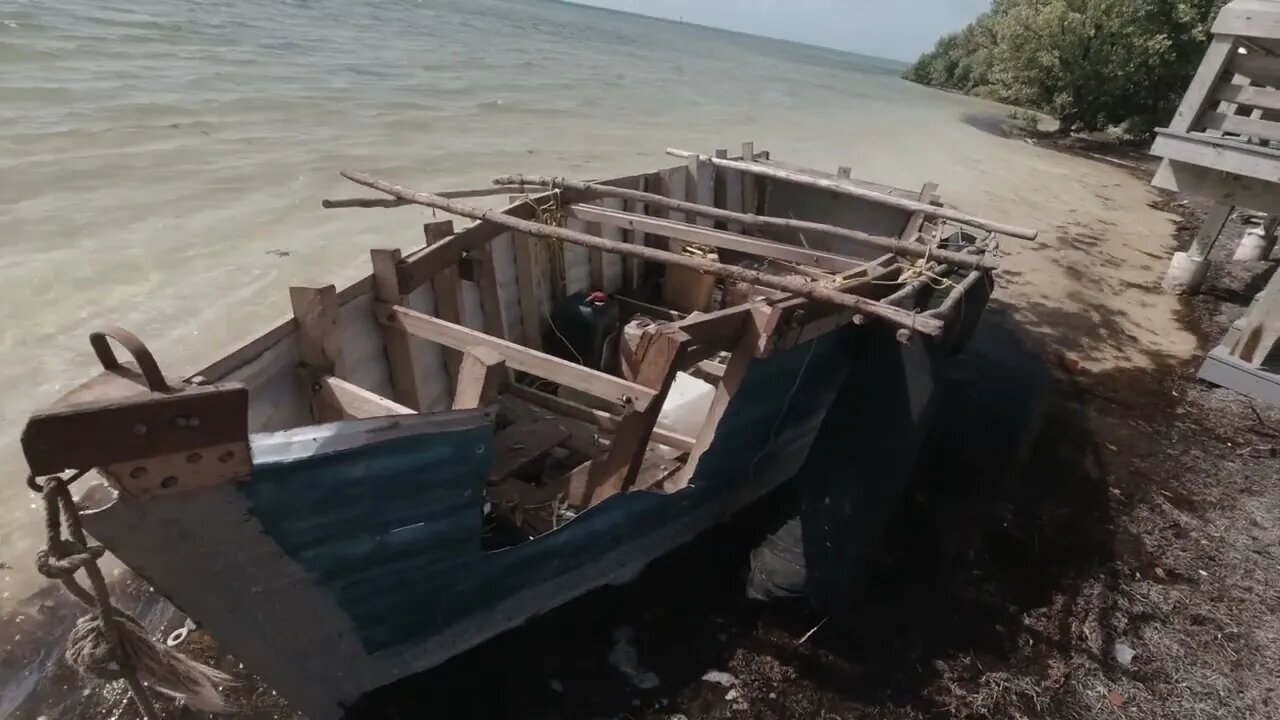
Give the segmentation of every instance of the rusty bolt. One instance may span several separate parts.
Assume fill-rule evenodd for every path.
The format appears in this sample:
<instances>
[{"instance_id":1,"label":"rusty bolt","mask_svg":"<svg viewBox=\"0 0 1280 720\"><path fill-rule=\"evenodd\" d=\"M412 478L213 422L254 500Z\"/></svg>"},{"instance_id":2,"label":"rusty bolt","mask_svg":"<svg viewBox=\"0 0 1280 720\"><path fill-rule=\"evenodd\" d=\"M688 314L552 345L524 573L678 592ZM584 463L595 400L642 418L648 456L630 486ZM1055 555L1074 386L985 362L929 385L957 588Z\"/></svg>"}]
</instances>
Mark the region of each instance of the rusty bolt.
<instances>
[{"instance_id":1,"label":"rusty bolt","mask_svg":"<svg viewBox=\"0 0 1280 720\"><path fill-rule=\"evenodd\" d=\"M178 481L178 477L170 475L172 476L167 476L161 480L160 487L165 489L172 488Z\"/></svg>"}]
</instances>

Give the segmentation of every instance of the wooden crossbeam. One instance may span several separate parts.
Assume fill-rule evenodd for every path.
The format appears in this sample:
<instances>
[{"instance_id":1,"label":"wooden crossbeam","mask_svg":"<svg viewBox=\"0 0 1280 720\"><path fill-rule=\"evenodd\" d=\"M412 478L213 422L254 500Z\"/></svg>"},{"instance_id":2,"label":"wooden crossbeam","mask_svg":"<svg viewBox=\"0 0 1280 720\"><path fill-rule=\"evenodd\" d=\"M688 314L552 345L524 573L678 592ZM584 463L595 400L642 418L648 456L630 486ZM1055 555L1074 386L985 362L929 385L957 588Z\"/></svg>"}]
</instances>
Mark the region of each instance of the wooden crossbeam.
<instances>
[{"instance_id":1,"label":"wooden crossbeam","mask_svg":"<svg viewBox=\"0 0 1280 720\"><path fill-rule=\"evenodd\" d=\"M652 389L594 370L458 325L400 306L392 306L379 303L376 307L378 323L402 328L419 337L464 351L473 346L490 348L498 353L510 368L535 375L626 407L647 408L656 394Z\"/></svg>"},{"instance_id":2,"label":"wooden crossbeam","mask_svg":"<svg viewBox=\"0 0 1280 720\"><path fill-rule=\"evenodd\" d=\"M327 405L338 410L343 419L361 419L394 415L415 414L416 410L379 395L357 385L333 376L326 376L317 381L320 387L319 393Z\"/></svg>"},{"instance_id":3,"label":"wooden crossbeam","mask_svg":"<svg viewBox=\"0 0 1280 720\"><path fill-rule=\"evenodd\" d=\"M495 401L506 375L506 364L501 354L492 348L483 346L471 346L466 349L460 366L452 408L457 411L483 407Z\"/></svg>"},{"instance_id":4,"label":"wooden crossbeam","mask_svg":"<svg viewBox=\"0 0 1280 720\"><path fill-rule=\"evenodd\" d=\"M511 384L507 390L508 394L535 405L572 419L591 424L603 431L612 434L618 432L621 419L618 415L577 403L518 384ZM692 450L695 441L691 438L655 427L652 434L652 441L673 448L686 451Z\"/></svg>"},{"instance_id":5,"label":"wooden crossbeam","mask_svg":"<svg viewBox=\"0 0 1280 720\"><path fill-rule=\"evenodd\" d=\"M841 272L861 266L863 262L846 256L789 245L681 222L650 217L588 205L570 205L563 210L569 217L632 230L637 230L678 240L806 265L834 272Z\"/></svg>"}]
</instances>

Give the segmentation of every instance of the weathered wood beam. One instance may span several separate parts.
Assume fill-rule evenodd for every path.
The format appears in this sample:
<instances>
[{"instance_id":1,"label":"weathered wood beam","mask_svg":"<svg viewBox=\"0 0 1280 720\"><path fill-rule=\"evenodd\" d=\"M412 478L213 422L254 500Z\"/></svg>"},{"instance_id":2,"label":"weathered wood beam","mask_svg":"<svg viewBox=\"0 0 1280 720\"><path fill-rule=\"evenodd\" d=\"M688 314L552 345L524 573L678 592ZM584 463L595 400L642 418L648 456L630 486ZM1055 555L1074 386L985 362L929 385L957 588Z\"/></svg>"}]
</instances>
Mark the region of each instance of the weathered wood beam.
<instances>
[{"instance_id":1,"label":"weathered wood beam","mask_svg":"<svg viewBox=\"0 0 1280 720\"><path fill-rule=\"evenodd\" d=\"M407 294L430 280L442 269L456 264L463 254L484 246L507 231L505 227L489 222L479 222L447 238L436 241L423 250L411 254L397 267L401 294ZM502 211L514 217L529 219L537 215L537 204L544 204L550 201L550 197L538 196L527 202L515 203Z\"/></svg>"},{"instance_id":2,"label":"weathered wood beam","mask_svg":"<svg viewBox=\"0 0 1280 720\"><path fill-rule=\"evenodd\" d=\"M621 419L618 415L586 406L519 384L511 384L507 390L507 394L569 418L590 424L609 434L617 433ZM687 451L693 449L694 439L654 427L651 441L676 449Z\"/></svg>"},{"instance_id":3,"label":"weathered wood beam","mask_svg":"<svg viewBox=\"0 0 1280 720\"><path fill-rule=\"evenodd\" d=\"M416 336L461 350L466 350L474 346L490 348L502 356L510 368L535 375L626 407L647 408L656 394L652 389L594 370L452 323L400 306L391 306L379 303L375 306L379 323L402 328Z\"/></svg>"},{"instance_id":4,"label":"weathered wood beam","mask_svg":"<svg viewBox=\"0 0 1280 720\"><path fill-rule=\"evenodd\" d=\"M317 422L329 422L343 419L340 407L328 401L322 392L321 378L338 374L341 358L340 334L338 325L339 305L336 288L332 285L320 287L290 287L290 299L298 330L297 336L300 358L299 381L304 397L310 398L313 419Z\"/></svg>"},{"instance_id":5,"label":"weathered wood beam","mask_svg":"<svg viewBox=\"0 0 1280 720\"><path fill-rule=\"evenodd\" d=\"M738 234L680 222L644 216L588 205L574 205L564 208L565 215L606 225L645 232L677 240L737 251L757 256L782 260L836 272L841 272L863 265L862 261L840 255L753 238Z\"/></svg>"},{"instance_id":6,"label":"weathered wood beam","mask_svg":"<svg viewBox=\"0 0 1280 720\"><path fill-rule=\"evenodd\" d=\"M763 164L713 158L682 150L667 148L667 154L676 157L686 158L701 157L718 167L724 167L855 197L912 212L922 212L931 217L937 217L1026 240L1033 240L1038 236L1038 231L996 222L956 210L891 196L856 186L850 183L814 177Z\"/></svg>"},{"instance_id":7,"label":"weathered wood beam","mask_svg":"<svg viewBox=\"0 0 1280 720\"><path fill-rule=\"evenodd\" d=\"M942 333L943 325L904 311L833 290L823 284L792 277L779 277L734 266L646 247L616 242L559 227L549 226L497 212L481 210L426 193L417 192L379 180L365 174L344 171L343 176L357 183L397 197L412 198L415 202L447 211L453 214L485 221L480 227L492 225L503 226L532 235L551 238L590 248L597 248L618 254L690 269L713 276L779 290L850 309L887 320L901 326L933 337Z\"/></svg>"},{"instance_id":8,"label":"weathered wood beam","mask_svg":"<svg viewBox=\"0 0 1280 720\"><path fill-rule=\"evenodd\" d=\"M420 407L420 389L413 357L411 340L408 334L391 328L384 328L384 342L392 385L397 401L402 405L416 409ZM400 293L396 268L402 257L401 251L397 249L371 249L375 297L378 301L395 305L407 305L407 296Z\"/></svg>"},{"instance_id":9,"label":"weathered wood beam","mask_svg":"<svg viewBox=\"0 0 1280 720\"><path fill-rule=\"evenodd\" d=\"M326 376L317 381L320 387L319 393L328 405L335 408L341 413L342 419L359 419L417 413L414 409L379 395L357 385L333 376Z\"/></svg>"},{"instance_id":10,"label":"weathered wood beam","mask_svg":"<svg viewBox=\"0 0 1280 720\"><path fill-rule=\"evenodd\" d=\"M466 348L461 363L452 406L452 410L465 410L483 407L496 401L500 388L507 375L506 364L502 354L492 348L483 346L471 346Z\"/></svg>"},{"instance_id":11,"label":"weathered wood beam","mask_svg":"<svg viewBox=\"0 0 1280 720\"><path fill-rule=\"evenodd\" d=\"M913 258L931 258L954 263L967 269L985 268L994 269L999 266L995 258L967 256L939 247L931 247L890 237L873 235L845 228L816 222L735 212L641 191L555 177L513 175L497 178L495 182L522 182L543 187L563 188L562 201L569 203L599 198L614 197L636 201L659 207L665 207L681 213L680 218L672 217L670 221L681 223L685 213L733 222L749 227L782 229L822 235L849 241L858 245ZM755 187L748 180L744 186ZM748 203L748 210L755 209Z\"/></svg>"}]
</instances>

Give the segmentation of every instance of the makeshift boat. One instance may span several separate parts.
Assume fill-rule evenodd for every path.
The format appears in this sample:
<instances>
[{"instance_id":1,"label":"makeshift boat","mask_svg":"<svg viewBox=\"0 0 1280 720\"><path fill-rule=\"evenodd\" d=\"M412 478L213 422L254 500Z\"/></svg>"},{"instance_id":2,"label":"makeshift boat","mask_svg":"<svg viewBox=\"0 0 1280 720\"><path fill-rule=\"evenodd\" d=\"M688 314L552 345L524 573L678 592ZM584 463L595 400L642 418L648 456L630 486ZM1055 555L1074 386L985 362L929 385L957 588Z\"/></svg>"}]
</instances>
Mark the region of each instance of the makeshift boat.
<instances>
[{"instance_id":1,"label":"makeshift boat","mask_svg":"<svg viewBox=\"0 0 1280 720\"><path fill-rule=\"evenodd\" d=\"M34 478L97 467L103 479L79 493L87 530L300 711L313 718L336 718L362 694L442 661L595 587L628 580L643 566L796 475L840 390L857 382L905 387L928 366L880 377L864 357L918 347L935 356L963 343L990 294L997 233L1031 239L1035 232L990 222L942 205L932 184L912 193L780 163L745 144L740 158L667 150L684 161L656 171L592 182L525 176L500 177L488 191L420 193L354 172L344 176L389 197L325 201L326 208L424 205L478 222L454 233L452 220L425 225L427 245L417 251L372 250L373 274L341 290L328 286L290 288L294 316L181 381L167 378L140 340L116 327L90 336L104 372L29 420L22 437ZM871 435L832 439L825 453L852 458L867 450ZM502 211L462 205L462 197L518 193ZM897 411L870 400L857 409L864 418ZM108 340L117 339L137 362L119 363Z\"/></svg>"}]
</instances>

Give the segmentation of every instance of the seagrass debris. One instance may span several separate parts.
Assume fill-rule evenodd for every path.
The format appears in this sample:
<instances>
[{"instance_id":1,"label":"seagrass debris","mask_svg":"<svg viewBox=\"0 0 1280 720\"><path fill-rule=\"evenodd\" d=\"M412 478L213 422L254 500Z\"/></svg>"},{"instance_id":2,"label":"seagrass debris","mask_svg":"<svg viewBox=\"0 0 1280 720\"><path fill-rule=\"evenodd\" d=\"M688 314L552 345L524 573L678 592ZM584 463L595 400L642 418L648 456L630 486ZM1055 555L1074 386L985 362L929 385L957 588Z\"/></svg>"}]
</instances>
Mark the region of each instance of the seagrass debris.
<instances>
[{"instance_id":1,"label":"seagrass debris","mask_svg":"<svg viewBox=\"0 0 1280 720\"><path fill-rule=\"evenodd\" d=\"M773 178L875 202L911 212L917 212L958 223L1025 240L1033 240L1038 236L1038 231L988 220L950 208L936 206L923 202L896 197L859 187L847 181L820 178L756 162L739 161L713 157L669 147L665 152L673 157L698 159L716 166L756 175Z\"/></svg>"},{"instance_id":2,"label":"seagrass debris","mask_svg":"<svg viewBox=\"0 0 1280 720\"><path fill-rule=\"evenodd\" d=\"M794 277L782 277L644 246L606 239L568 229L515 218L497 211L489 211L449 200L438 195L417 191L377 179L365 173L344 171L340 174L351 181L391 196L465 217L505 227L534 236L548 238L637 259L690 269L716 277L783 291L805 298L842 307L892 322L904 328L932 336L940 335L944 325L941 320L930 318L853 295L842 293L818 282Z\"/></svg>"},{"instance_id":3,"label":"seagrass debris","mask_svg":"<svg viewBox=\"0 0 1280 720\"><path fill-rule=\"evenodd\" d=\"M878 236L822 223L736 212L641 191L567 179L560 177L516 175L496 177L494 183L503 187L524 186L573 190L590 196L604 198L618 198L645 203L695 215L738 223L751 227L767 227L815 233L849 240L864 246L915 258L933 258L968 269L997 269L998 261L988 256L974 256L893 238ZM877 194L877 198L887 198L891 196Z\"/></svg>"}]
</instances>

